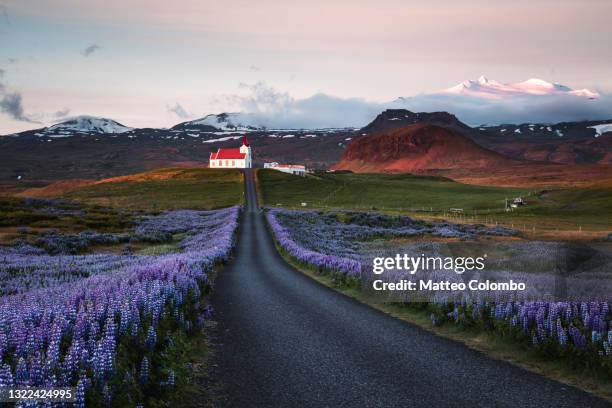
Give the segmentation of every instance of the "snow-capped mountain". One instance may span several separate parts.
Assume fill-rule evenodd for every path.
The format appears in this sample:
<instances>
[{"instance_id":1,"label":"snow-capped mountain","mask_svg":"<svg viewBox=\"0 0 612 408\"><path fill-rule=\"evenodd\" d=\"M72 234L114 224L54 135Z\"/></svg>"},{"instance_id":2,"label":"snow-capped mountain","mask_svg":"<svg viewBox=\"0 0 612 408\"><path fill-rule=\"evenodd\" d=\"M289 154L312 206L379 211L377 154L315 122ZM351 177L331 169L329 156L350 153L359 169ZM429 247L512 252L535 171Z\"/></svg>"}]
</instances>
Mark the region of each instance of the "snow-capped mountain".
<instances>
[{"instance_id":1,"label":"snow-capped mountain","mask_svg":"<svg viewBox=\"0 0 612 408\"><path fill-rule=\"evenodd\" d=\"M38 131L37 135L54 137L71 136L75 134L118 134L127 132L133 130L133 128L127 127L118 122L111 119L84 115L82 116L78 116L56 124Z\"/></svg>"},{"instance_id":2,"label":"snow-capped mountain","mask_svg":"<svg viewBox=\"0 0 612 408\"><path fill-rule=\"evenodd\" d=\"M541 79L533 78L522 82L505 84L494 80L491 80L484 76L482 76L476 80L466 80L459 84L436 93L441 94L461 95L487 99L502 99L507 97L520 96L530 96L553 95L567 94L591 99L595 99L599 97L599 93L586 89L579 89L575 90L562 84L555 83L551 83Z\"/></svg>"},{"instance_id":3,"label":"snow-capped mountain","mask_svg":"<svg viewBox=\"0 0 612 408\"><path fill-rule=\"evenodd\" d=\"M185 122L176 125L171 129L182 129L187 130L191 129L203 131L252 131L264 129L265 127L256 120L253 116L246 113L222 113L220 114L209 114L202 118L191 121Z\"/></svg>"}]
</instances>

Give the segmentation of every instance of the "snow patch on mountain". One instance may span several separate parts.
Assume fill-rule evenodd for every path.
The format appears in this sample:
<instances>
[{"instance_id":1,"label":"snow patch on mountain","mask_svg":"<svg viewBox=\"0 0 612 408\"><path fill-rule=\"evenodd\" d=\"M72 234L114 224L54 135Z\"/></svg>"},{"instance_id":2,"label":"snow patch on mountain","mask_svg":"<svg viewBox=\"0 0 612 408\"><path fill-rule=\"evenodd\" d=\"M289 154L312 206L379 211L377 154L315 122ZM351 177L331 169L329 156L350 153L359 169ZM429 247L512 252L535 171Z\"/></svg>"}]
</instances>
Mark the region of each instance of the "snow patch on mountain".
<instances>
[{"instance_id":1,"label":"snow patch on mountain","mask_svg":"<svg viewBox=\"0 0 612 408\"><path fill-rule=\"evenodd\" d=\"M212 143L223 142L231 140L239 139L243 136L227 136L229 137L225 137L213 139L203 140L202 143Z\"/></svg>"},{"instance_id":2,"label":"snow patch on mountain","mask_svg":"<svg viewBox=\"0 0 612 408\"><path fill-rule=\"evenodd\" d=\"M46 128L43 132L46 135L52 137L66 137L71 136L76 133L116 134L124 133L133 130L133 128L124 126L122 124L111 119L84 115L71 118L69 119Z\"/></svg>"},{"instance_id":3,"label":"snow patch on mountain","mask_svg":"<svg viewBox=\"0 0 612 408\"><path fill-rule=\"evenodd\" d=\"M595 137L598 137L603 134L607 132L612 132L612 123L607 123L609 124L603 124L591 126L588 127L593 129L597 132L596 133Z\"/></svg>"},{"instance_id":4,"label":"snow patch on mountain","mask_svg":"<svg viewBox=\"0 0 612 408\"><path fill-rule=\"evenodd\" d=\"M250 115L246 113L223 113L219 114L210 114L202 118L189 122L184 123L183 125L210 126L222 131L254 131L263 129L265 127L259 123Z\"/></svg>"},{"instance_id":5,"label":"snow patch on mountain","mask_svg":"<svg viewBox=\"0 0 612 408\"><path fill-rule=\"evenodd\" d=\"M552 95L567 94L592 99L599 98L599 93L586 89L579 89L575 90L562 84L548 82L542 79L532 78L522 82L505 84L494 80L491 80L484 76L482 76L476 80L467 80L455 86L442 90L436 94L448 94L470 96L485 99L502 99L506 97L536 95Z\"/></svg>"}]
</instances>

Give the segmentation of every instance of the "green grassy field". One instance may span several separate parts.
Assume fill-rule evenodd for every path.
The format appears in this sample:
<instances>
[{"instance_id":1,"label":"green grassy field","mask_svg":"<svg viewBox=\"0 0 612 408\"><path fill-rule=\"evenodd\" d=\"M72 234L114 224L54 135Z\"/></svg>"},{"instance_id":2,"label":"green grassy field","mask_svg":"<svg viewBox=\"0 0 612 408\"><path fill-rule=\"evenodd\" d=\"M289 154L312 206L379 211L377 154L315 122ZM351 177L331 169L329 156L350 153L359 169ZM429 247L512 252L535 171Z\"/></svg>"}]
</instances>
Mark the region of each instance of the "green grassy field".
<instances>
[{"instance_id":1,"label":"green grassy field","mask_svg":"<svg viewBox=\"0 0 612 408\"><path fill-rule=\"evenodd\" d=\"M606 187L590 187L588 188L572 188L547 191L542 191L533 199L531 204L511 213L506 213L495 216L507 223L514 223L516 227L528 230L532 229L536 230L548 231L551 235L562 234L569 237L579 238L583 236L588 238L590 233L600 235L612 232L612 188Z\"/></svg>"},{"instance_id":2,"label":"green grassy field","mask_svg":"<svg viewBox=\"0 0 612 408\"><path fill-rule=\"evenodd\" d=\"M323 173L303 178L270 170L258 170L258 180L261 199L265 205L293 208L304 208L301 203L306 203L306 208L373 210L396 213L404 213L427 218L447 218L455 221L492 224L501 223L537 235L551 235L564 234L570 238L589 238L591 233L600 236L612 230L612 188L608 186L551 190L550 191L529 189L466 185L445 178L404 174L394 175L386 174ZM506 197L510 199L520 196L526 198L528 204L511 212L504 211ZM451 207L464 210L459 214L450 213Z\"/></svg>"},{"instance_id":3,"label":"green grassy field","mask_svg":"<svg viewBox=\"0 0 612 408\"><path fill-rule=\"evenodd\" d=\"M527 194L530 190L466 185L441 177L411 175L333 173L322 173L315 176L299 177L271 170L259 170L258 175L262 197L267 205L281 205L287 207L300 207L302 202L306 202L308 207L323 208L348 208L360 210L376 209L393 211L446 210L450 208L477 209L503 209L505 199Z\"/></svg>"},{"instance_id":4,"label":"green grassy field","mask_svg":"<svg viewBox=\"0 0 612 408\"><path fill-rule=\"evenodd\" d=\"M66 194L65 198L79 202L135 210L154 211L183 208L209 210L239 204L243 201L243 182L242 173L237 170L224 170L197 168L189 169L162 169L140 174L121 180L81 188Z\"/></svg>"}]
</instances>

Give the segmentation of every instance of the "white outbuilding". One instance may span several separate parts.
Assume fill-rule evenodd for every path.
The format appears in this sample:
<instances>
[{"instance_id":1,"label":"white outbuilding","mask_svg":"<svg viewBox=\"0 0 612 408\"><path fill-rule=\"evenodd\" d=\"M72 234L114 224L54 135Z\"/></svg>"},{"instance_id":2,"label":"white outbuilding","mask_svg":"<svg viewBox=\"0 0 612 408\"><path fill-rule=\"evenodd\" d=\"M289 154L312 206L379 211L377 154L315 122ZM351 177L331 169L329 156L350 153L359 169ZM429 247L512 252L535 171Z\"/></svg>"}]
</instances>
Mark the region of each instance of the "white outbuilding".
<instances>
[{"instance_id":1,"label":"white outbuilding","mask_svg":"<svg viewBox=\"0 0 612 408\"><path fill-rule=\"evenodd\" d=\"M301 176L305 176L306 172L306 169L304 165L290 164L280 164L276 162L272 162L270 163L264 163L264 168L271 169L291 174Z\"/></svg>"}]
</instances>

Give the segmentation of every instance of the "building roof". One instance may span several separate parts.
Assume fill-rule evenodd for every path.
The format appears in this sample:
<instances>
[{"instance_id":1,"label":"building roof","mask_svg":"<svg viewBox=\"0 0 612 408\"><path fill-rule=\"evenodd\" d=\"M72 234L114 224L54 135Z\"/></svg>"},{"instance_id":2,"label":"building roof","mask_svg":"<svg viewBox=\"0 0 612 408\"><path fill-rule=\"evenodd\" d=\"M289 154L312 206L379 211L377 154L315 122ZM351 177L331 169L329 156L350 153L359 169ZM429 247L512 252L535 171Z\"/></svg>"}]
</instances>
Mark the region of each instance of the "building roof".
<instances>
[{"instance_id":1,"label":"building roof","mask_svg":"<svg viewBox=\"0 0 612 408\"><path fill-rule=\"evenodd\" d=\"M304 165L292 164L286 164L270 163L270 168L292 168L305 169L305 167Z\"/></svg>"},{"instance_id":2,"label":"building roof","mask_svg":"<svg viewBox=\"0 0 612 408\"><path fill-rule=\"evenodd\" d=\"M246 153L241 153L239 148L219 148L217 152L210 152L210 160L219 160L224 159L222 160L228 159L233 160L231 159L237 160L246 159ZM250 147L246 135L245 134L242 139L242 146Z\"/></svg>"},{"instance_id":3,"label":"building roof","mask_svg":"<svg viewBox=\"0 0 612 408\"><path fill-rule=\"evenodd\" d=\"M305 167L304 165L288 164L279 164L279 165L275 167L288 168L300 168L304 169Z\"/></svg>"},{"instance_id":4,"label":"building roof","mask_svg":"<svg viewBox=\"0 0 612 408\"><path fill-rule=\"evenodd\" d=\"M239 148L219 148L217 152L211 152L210 156L210 160L227 159L246 159L246 153L241 153Z\"/></svg>"}]
</instances>

